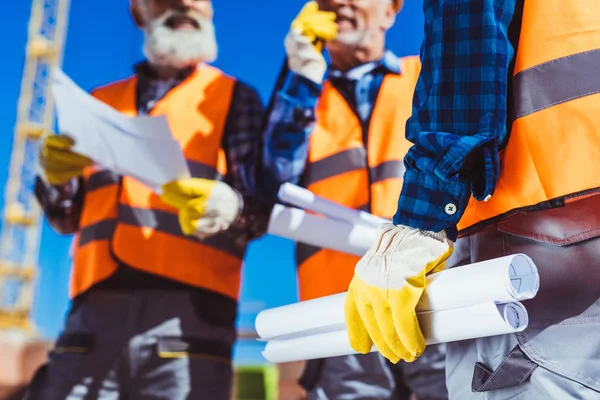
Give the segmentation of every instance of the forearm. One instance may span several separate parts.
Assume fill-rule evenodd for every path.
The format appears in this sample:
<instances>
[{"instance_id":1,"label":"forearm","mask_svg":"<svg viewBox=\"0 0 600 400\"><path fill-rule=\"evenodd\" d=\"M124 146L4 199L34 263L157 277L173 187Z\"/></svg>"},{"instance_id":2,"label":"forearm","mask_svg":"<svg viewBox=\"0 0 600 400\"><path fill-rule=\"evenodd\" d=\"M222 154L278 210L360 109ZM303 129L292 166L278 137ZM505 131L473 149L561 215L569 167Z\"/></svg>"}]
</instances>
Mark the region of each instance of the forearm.
<instances>
[{"instance_id":1,"label":"forearm","mask_svg":"<svg viewBox=\"0 0 600 400\"><path fill-rule=\"evenodd\" d=\"M465 209L471 196L478 200L484 200L493 194L499 173L498 150L506 135L507 88L510 65L514 51L507 31L515 10L515 0L496 1L482 0L475 7L471 0L444 0L425 2L426 28L421 57L423 65L414 96L413 113L407 124L407 139L414 143L405 158L406 173L394 223L432 231L448 230L452 234Z\"/></svg>"},{"instance_id":2,"label":"forearm","mask_svg":"<svg viewBox=\"0 0 600 400\"><path fill-rule=\"evenodd\" d=\"M230 227L226 233L241 246L247 245L250 241L258 238L267 233L269 220L274 203L259 199L253 196L243 196L243 205L238 217Z\"/></svg>"},{"instance_id":3,"label":"forearm","mask_svg":"<svg viewBox=\"0 0 600 400\"><path fill-rule=\"evenodd\" d=\"M37 199L49 223L56 232L63 234L71 234L77 231L83 206L83 200L84 192L82 179L73 179L69 182L63 185L57 186L47 184L40 176L36 177L34 192Z\"/></svg>"},{"instance_id":4,"label":"forearm","mask_svg":"<svg viewBox=\"0 0 600 400\"><path fill-rule=\"evenodd\" d=\"M274 106L269 119L265 134L265 142L263 163L266 171L272 175L278 185L287 182L298 184L304 171L308 154L308 139L314 128L315 120L315 107L322 87L309 80L298 75L292 74L283 90L277 94Z\"/></svg>"}]
</instances>

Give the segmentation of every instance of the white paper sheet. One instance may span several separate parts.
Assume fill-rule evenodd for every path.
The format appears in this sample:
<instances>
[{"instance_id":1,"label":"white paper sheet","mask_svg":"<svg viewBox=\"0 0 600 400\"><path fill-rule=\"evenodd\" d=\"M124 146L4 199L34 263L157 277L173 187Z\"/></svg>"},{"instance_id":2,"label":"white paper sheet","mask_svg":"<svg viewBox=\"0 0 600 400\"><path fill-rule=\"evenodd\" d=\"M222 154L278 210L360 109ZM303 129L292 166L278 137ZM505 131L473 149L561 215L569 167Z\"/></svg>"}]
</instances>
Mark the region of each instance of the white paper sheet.
<instances>
[{"instance_id":1,"label":"white paper sheet","mask_svg":"<svg viewBox=\"0 0 600 400\"><path fill-rule=\"evenodd\" d=\"M372 228L377 228L382 224L392 222L385 219L363 211L351 209L317 196L309 190L290 183L285 183L280 188L278 196L281 201L285 202L304 210L309 210L313 212L344 221L350 222L353 224L362 224Z\"/></svg>"},{"instance_id":2,"label":"white paper sheet","mask_svg":"<svg viewBox=\"0 0 600 400\"><path fill-rule=\"evenodd\" d=\"M421 328L428 344L446 343L455 341L499 335L522 331L528 326L528 315L523 305L517 302L505 304L496 304L492 301L471 306L442 311L418 313L418 317ZM346 329L341 329L317 334L267 342L263 355L269 362L279 363L356 354L350 346ZM377 350L373 347L372 352Z\"/></svg>"},{"instance_id":3,"label":"white paper sheet","mask_svg":"<svg viewBox=\"0 0 600 400\"><path fill-rule=\"evenodd\" d=\"M446 270L428 277L428 285L416 311L423 312L431 310L438 311L464 307L486 302L505 303L530 299L536 295L539 287L539 278L536 266L530 258L523 254L516 254ZM321 332L345 328L344 315L344 302L346 293L338 294L264 310L258 314L255 324L256 331L260 337L266 339L292 336L305 332Z\"/></svg>"},{"instance_id":4,"label":"white paper sheet","mask_svg":"<svg viewBox=\"0 0 600 400\"><path fill-rule=\"evenodd\" d=\"M76 142L74 150L90 158L100 165L118 174L130 176L150 186L154 191L159 192L162 185L170 181L191 176L179 143L173 139L165 116L144 116L132 118L126 116L83 91L57 67L53 73L52 91L56 105L59 131L73 137Z\"/></svg>"},{"instance_id":5,"label":"white paper sheet","mask_svg":"<svg viewBox=\"0 0 600 400\"><path fill-rule=\"evenodd\" d=\"M295 208L286 207L277 203L272 210L267 233L311 245L340 251L351 254L363 256L375 241L377 233L375 229L361 224L353 224L349 222L321 217L309 214L302 210Z\"/></svg>"}]
</instances>

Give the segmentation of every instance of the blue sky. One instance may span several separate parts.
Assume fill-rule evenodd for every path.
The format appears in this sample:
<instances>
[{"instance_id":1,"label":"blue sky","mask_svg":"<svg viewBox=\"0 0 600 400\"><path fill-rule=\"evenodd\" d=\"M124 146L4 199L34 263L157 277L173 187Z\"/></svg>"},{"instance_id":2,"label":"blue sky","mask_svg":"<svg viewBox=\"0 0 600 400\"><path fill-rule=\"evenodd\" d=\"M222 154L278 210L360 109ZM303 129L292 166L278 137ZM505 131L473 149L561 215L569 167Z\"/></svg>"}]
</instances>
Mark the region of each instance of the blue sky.
<instances>
[{"instance_id":1,"label":"blue sky","mask_svg":"<svg viewBox=\"0 0 600 400\"><path fill-rule=\"evenodd\" d=\"M266 105L284 55L283 40L291 21L305 2L297 0L259 2L244 0L214 0L216 25L220 51L216 66L257 88ZM130 74L133 63L141 59L141 35L128 16L128 0L106 0L102 1L71 1L71 5L63 69L84 90ZM279 238L265 237L252 244L247 255L242 296L240 323L241 327L250 327L257 309L290 303L296 300L295 270L291 242ZM9 1L5 6L0 27L0 37L5 38L0 72L3 82L0 98L0 164L8 167L16 113L16 104L20 88L30 7L30 1ZM58 333L68 306L67 292L69 273L68 251L71 238L58 236L44 222L39 264L41 271L35 306L35 319L42 335L52 338ZM388 47L400 55L418 54L423 29L422 0L407 1L404 9L397 19L396 26L388 33ZM4 187L8 168L2 168L0 174L0 187ZM0 197L0 209L4 201Z\"/></svg>"}]
</instances>

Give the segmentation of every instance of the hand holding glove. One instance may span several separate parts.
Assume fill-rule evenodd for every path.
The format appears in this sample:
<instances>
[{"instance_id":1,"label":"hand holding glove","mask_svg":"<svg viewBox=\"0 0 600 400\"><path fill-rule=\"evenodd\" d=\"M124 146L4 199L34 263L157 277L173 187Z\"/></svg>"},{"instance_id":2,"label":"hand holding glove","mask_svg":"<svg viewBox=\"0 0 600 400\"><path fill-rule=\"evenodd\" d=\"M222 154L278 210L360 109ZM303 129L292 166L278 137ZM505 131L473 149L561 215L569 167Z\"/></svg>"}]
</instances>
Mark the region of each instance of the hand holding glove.
<instances>
[{"instance_id":1,"label":"hand holding glove","mask_svg":"<svg viewBox=\"0 0 600 400\"><path fill-rule=\"evenodd\" d=\"M316 2L312 1L305 5L301 11L291 24L291 28L285 39L284 43L288 59L288 63L290 70L299 75L306 77L316 83L321 84L327 67L325 60L321 52L322 50L320 40L331 40L337 35L338 27L335 21L337 15L333 12L328 12L320 11Z\"/></svg>"},{"instance_id":2,"label":"hand holding glove","mask_svg":"<svg viewBox=\"0 0 600 400\"><path fill-rule=\"evenodd\" d=\"M360 353L368 353L374 345L381 354L395 364L402 359L410 363L420 356L425 348L426 344L418 322L415 309L426 286L426 275L444 270L446 261L453 252L452 244L446 237L445 233L426 232L404 226L385 224L381 228L375 245L364 255L355 268L355 274L350 284L345 303L345 315L350 343L353 349Z\"/></svg>"},{"instance_id":3,"label":"hand holding glove","mask_svg":"<svg viewBox=\"0 0 600 400\"><path fill-rule=\"evenodd\" d=\"M42 168L43 174L48 183L52 185L62 185L77 177L82 176L85 167L93 165L93 161L87 157L79 154L71 150L75 143L72 138L66 135L48 135L42 141L38 157L40 165Z\"/></svg>"},{"instance_id":4,"label":"hand holding glove","mask_svg":"<svg viewBox=\"0 0 600 400\"><path fill-rule=\"evenodd\" d=\"M184 234L197 236L202 239L228 229L238 216L242 208L243 204L241 195L227 184L219 181L197 178L188 178L167 183L162 188L163 192L161 196L162 201L179 210L179 223Z\"/></svg>"}]
</instances>

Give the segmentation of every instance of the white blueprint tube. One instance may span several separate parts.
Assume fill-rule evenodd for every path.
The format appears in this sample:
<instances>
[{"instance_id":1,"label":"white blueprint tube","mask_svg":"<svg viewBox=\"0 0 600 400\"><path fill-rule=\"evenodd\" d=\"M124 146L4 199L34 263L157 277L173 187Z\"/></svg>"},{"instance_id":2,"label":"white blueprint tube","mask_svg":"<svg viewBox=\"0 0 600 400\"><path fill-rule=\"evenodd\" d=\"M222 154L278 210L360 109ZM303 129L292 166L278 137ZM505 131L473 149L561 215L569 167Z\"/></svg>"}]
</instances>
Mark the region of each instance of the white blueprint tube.
<instances>
[{"instance_id":1,"label":"white blueprint tube","mask_svg":"<svg viewBox=\"0 0 600 400\"><path fill-rule=\"evenodd\" d=\"M492 301L466 307L441 311L418 313L419 322L427 344L445 343L462 340L492 336L522 331L528 325L528 315L523 305L517 302L505 304L497 304ZM350 346L346 328L317 334L286 339L269 341L266 346L263 355L269 362L279 363L356 354ZM377 350L373 347L372 352Z\"/></svg>"},{"instance_id":2,"label":"white blueprint tube","mask_svg":"<svg viewBox=\"0 0 600 400\"><path fill-rule=\"evenodd\" d=\"M487 302L508 303L521 301L533 298L537 293L539 285L539 278L536 266L530 258L523 254L516 254L441 271L428 277L428 285L417 307L417 312L436 311L461 308ZM266 340L334 330L345 329L344 314L344 305L345 293L333 295L265 310L258 314L255 325L258 335Z\"/></svg>"},{"instance_id":3,"label":"white blueprint tube","mask_svg":"<svg viewBox=\"0 0 600 400\"><path fill-rule=\"evenodd\" d=\"M267 233L311 245L331 249L360 256L364 255L375 241L377 233L376 229L360 224L312 215L300 209L287 207L276 203L271 214Z\"/></svg>"},{"instance_id":4,"label":"white blueprint tube","mask_svg":"<svg viewBox=\"0 0 600 400\"><path fill-rule=\"evenodd\" d=\"M366 212L349 208L317 196L309 190L290 183L285 183L280 188L278 195L279 199L296 207L307 210L340 220L347 221L353 224L362 224L373 228L377 228L382 224L392 222L385 219Z\"/></svg>"}]
</instances>

